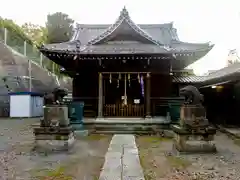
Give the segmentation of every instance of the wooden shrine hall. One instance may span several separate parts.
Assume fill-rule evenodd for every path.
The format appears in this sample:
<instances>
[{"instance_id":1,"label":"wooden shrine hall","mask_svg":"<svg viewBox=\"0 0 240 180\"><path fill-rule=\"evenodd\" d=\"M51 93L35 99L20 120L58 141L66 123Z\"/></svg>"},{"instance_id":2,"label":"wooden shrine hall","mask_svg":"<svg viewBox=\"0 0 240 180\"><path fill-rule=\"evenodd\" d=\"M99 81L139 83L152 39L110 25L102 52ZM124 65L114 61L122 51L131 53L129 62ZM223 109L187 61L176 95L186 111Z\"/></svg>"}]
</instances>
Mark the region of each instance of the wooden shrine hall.
<instances>
[{"instance_id":1,"label":"wooden shrine hall","mask_svg":"<svg viewBox=\"0 0 240 180\"><path fill-rule=\"evenodd\" d=\"M100 118L105 117L142 117L165 116L167 112L166 107L169 101L180 101L178 94L179 88L185 83L191 83L188 76L183 73L189 74L185 68L207 54L211 50L213 46L208 43L190 43L180 41L177 34L177 30L173 27L173 23L159 24L135 24L132 20L126 8L123 8L114 24L78 24L70 41L57 44L53 44L43 45L40 49L43 54L56 63L63 67L63 72L73 78L73 91L72 93L74 101L84 101L85 105L84 112L84 116L96 117Z\"/></svg>"}]
</instances>

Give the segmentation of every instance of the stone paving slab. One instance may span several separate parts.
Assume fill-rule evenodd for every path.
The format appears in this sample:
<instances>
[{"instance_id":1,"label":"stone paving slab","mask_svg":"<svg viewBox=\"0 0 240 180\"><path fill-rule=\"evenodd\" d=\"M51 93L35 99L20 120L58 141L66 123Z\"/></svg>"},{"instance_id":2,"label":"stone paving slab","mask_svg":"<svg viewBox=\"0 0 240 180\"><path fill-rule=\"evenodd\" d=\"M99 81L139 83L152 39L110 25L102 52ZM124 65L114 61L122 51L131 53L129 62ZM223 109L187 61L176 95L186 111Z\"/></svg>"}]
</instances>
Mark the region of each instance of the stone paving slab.
<instances>
[{"instance_id":1,"label":"stone paving slab","mask_svg":"<svg viewBox=\"0 0 240 180\"><path fill-rule=\"evenodd\" d=\"M235 137L236 138L240 138L240 128L234 127L236 128L230 128L224 127L219 125L218 127L221 132L226 133L231 136Z\"/></svg>"},{"instance_id":2,"label":"stone paving slab","mask_svg":"<svg viewBox=\"0 0 240 180\"><path fill-rule=\"evenodd\" d=\"M137 146L136 147L135 139L134 135L130 135L126 134L122 135L118 134L119 135L114 135L112 139L105 157L105 162L102 171L100 175L99 180L144 180L144 176L142 168L140 164L140 163Z\"/></svg>"},{"instance_id":3,"label":"stone paving slab","mask_svg":"<svg viewBox=\"0 0 240 180\"><path fill-rule=\"evenodd\" d=\"M240 128L225 128L226 131L231 134L239 138L240 136Z\"/></svg>"}]
</instances>

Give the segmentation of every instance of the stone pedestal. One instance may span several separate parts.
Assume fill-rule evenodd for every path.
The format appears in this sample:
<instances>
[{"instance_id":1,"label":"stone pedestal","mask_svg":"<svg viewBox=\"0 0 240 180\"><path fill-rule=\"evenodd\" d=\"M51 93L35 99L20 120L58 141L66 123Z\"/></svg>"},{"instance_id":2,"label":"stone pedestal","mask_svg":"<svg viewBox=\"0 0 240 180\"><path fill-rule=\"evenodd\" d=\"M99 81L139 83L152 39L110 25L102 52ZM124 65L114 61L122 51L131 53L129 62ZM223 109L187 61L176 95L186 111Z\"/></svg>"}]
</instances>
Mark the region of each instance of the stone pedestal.
<instances>
[{"instance_id":1,"label":"stone pedestal","mask_svg":"<svg viewBox=\"0 0 240 180\"><path fill-rule=\"evenodd\" d=\"M75 139L73 130L71 126L67 126L69 127L38 127L34 128L34 132L35 138L36 148L40 149L41 150L53 151L68 150L73 146Z\"/></svg>"},{"instance_id":2,"label":"stone pedestal","mask_svg":"<svg viewBox=\"0 0 240 180\"><path fill-rule=\"evenodd\" d=\"M212 127L209 126L209 122L206 118L206 114L205 109L202 105L184 105L181 107L180 120L180 125L172 125L172 129L174 132L174 145L173 143L174 148L180 152L191 153L197 153L197 152L201 153L216 152L216 147L214 141L214 136L216 133L216 129Z\"/></svg>"},{"instance_id":3,"label":"stone pedestal","mask_svg":"<svg viewBox=\"0 0 240 180\"><path fill-rule=\"evenodd\" d=\"M209 124L208 120L206 118L206 113L205 108L201 105L182 105L180 111L180 125L183 127L194 129L198 129L200 127L207 127Z\"/></svg>"},{"instance_id":4,"label":"stone pedestal","mask_svg":"<svg viewBox=\"0 0 240 180\"><path fill-rule=\"evenodd\" d=\"M44 150L48 150L52 151L57 150L69 150L69 148L71 148L74 143L74 134L72 126L69 125L68 111L68 107L64 105L47 105L44 109L44 117L39 127L35 127L33 131L35 138L36 147L39 149Z\"/></svg>"},{"instance_id":5,"label":"stone pedestal","mask_svg":"<svg viewBox=\"0 0 240 180\"><path fill-rule=\"evenodd\" d=\"M216 133L216 129L214 128L209 127L205 129L196 131L190 131L187 129L185 129L178 125L174 125L173 124L172 129L174 132L174 141L173 148L179 151L179 152L192 153L205 153L216 152L216 147L214 141L214 136Z\"/></svg>"},{"instance_id":6,"label":"stone pedestal","mask_svg":"<svg viewBox=\"0 0 240 180\"><path fill-rule=\"evenodd\" d=\"M48 127L52 124L50 123L54 124L58 122L60 127L65 127L69 125L70 124L68 116L68 106L64 105L48 105L44 107L44 116L41 125L43 127Z\"/></svg>"}]
</instances>

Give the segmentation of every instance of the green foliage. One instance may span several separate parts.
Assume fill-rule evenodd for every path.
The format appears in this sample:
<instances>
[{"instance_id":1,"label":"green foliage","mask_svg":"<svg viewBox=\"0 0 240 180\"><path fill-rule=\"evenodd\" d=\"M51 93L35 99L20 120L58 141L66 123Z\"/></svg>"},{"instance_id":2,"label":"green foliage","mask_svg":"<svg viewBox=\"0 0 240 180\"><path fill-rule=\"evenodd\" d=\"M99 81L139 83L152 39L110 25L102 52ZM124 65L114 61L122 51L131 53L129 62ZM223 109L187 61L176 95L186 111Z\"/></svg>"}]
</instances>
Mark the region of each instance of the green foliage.
<instances>
[{"instance_id":1,"label":"green foliage","mask_svg":"<svg viewBox=\"0 0 240 180\"><path fill-rule=\"evenodd\" d=\"M71 37L72 35L74 19L73 21L67 14L60 12L55 12L57 13L49 14L47 17L47 21L46 26L48 34L47 39L47 43L59 43L68 41Z\"/></svg>"},{"instance_id":2,"label":"green foliage","mask_svg":"<svg viewBox=\"0 0 240 180\"><path fill-rule=\"evenodd\" d=\"M67 40L71 37L72 27L74 21L69 18L68 19L68 15L61 13L55 13L48 16L48 21L46 24L46 28L35 24L30 23L26 23L21 26L18 25L13 21L9 19L4 19L0 17L0 40L3 40L5 35L4 32L4 28L8 29L7 30L7 45L11 47L20 53L24 54L24 40L27 44L27 54L28 58L39 63L40 61L40 53L36 46L47 43L59 42L63 40ZM56 64L45 57L43 57L43 67L47 68L50 71L60 76L60 67ZM62 26L65 28L57 28ZM56 38L60 38L57 41Z\"/></svg>"},{"instance_id":3,"label":"green foliage","mask_svg":"<svg viewBox=\"0 0 240 180\"><path fill-rule=\"evenodd\" d=\"M47 40L47 31L46 27L44 27L34 24L30 23L26 23L21 26L21 27L23 31L31 40L34 44L39 46L40 45L46 42Z\"/></svg>"},{"instance_id":4,"label":"green foliage","mask_svg":"<svg viewBox=\"0 0 240 180\"><path fill-rule=\"evenodd\" d=\"M23 46L24 41L25 41L29 44L33 45L33 43L24 32L21 27L16 24L11 20L7 19L0 19L0 24L1 34L5 34L1 32L5 31L4 30L5 27L8 31L8 45L11 46Z\"/></svg>"},{"instance_id":5,"label":"green foliage","mask_svg":"<svg viewBox=\"0 0 240 180\"><path fill-rule=\"evenodd\" d=\"M72 35L74 19L73 21L67 14L60 12L55 12L57 13L49 14L47 17L46 28L45 33L46 36L45 43L51 44L52 43L59 43L68 41L71 37ZM51 61L50 61L48 65L48 67L50 67L52 68L54 73L60 75L60 66Z\"/></svg>"}]
</instances>

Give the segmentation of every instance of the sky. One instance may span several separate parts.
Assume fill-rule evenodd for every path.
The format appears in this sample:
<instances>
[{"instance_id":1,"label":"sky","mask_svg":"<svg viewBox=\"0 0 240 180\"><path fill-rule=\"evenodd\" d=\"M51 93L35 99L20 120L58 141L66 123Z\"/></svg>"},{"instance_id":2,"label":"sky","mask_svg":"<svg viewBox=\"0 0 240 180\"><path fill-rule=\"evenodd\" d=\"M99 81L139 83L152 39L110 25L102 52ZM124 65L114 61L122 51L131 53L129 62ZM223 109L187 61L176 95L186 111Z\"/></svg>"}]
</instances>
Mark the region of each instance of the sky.
<instances>
[{"instance_id":1,"label":"sky","mask_svg":"<svg viewBox=\"0 0 240 180\"><path fill-rule=\"evenodd\" d=\"M21 24L26 22L30 22L35 24L44 25L48 14L56 12L62 12L66 13L77 22L89 24L93 23L98 24L110 24L114 23L123 7L126 6L133 21L138 24L156 24L169 22L173 22L175 28L177 28L178 35L181 41L190 42L210 42L216 46L204 57L191 66L194 70L195 73L200 75L210 70L214 70L219 69L225 66L229 50L234 49L240 50L240 45L239 41L240 33L240 0L146 0L120 0L49 0L43 0L39 1L27 0L2 0L1 7L0 15L1 17L13 19L16 23Z\"/></svg>"}]
</instances>

